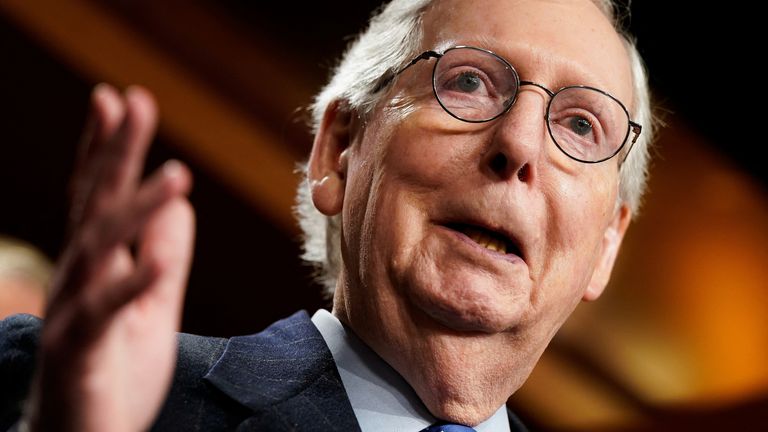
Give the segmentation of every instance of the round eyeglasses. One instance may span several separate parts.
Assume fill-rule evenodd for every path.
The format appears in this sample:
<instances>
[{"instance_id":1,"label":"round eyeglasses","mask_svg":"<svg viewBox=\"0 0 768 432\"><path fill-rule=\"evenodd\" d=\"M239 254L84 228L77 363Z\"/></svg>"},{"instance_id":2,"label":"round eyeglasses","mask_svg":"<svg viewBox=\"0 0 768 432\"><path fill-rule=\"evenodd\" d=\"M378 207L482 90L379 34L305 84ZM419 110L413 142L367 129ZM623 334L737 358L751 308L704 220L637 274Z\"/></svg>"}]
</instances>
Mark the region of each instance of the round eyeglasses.
<instances>
[{"instance_id":1,"label":"round eyeglasses","mask_svg":"<svg viewBox=\"0 0 768 432\"><path fill-rule=\"evenodd\" d=\"M439 53L435 51L425 51L398 71L382 78L375 91L379 91L398 75L421 60L436 59L432 74L432 83L434 94L438 102L447 113L459 120L472 123L488 122L502 116L514 105L521 86L530 85L540 88L550 96L545 118L549 133L556 146L569 157L582 163L597 163L610 159L621 151L632 132L633 136L629 150L640 135L642 127L631 120L628 110L618 99L604 91L592 87L578 85L565 87L553 92L542 85L528 81L521 81L517 72L508 61L489 50L470 46L456 46Z\"/></svg>"}]
</instances>

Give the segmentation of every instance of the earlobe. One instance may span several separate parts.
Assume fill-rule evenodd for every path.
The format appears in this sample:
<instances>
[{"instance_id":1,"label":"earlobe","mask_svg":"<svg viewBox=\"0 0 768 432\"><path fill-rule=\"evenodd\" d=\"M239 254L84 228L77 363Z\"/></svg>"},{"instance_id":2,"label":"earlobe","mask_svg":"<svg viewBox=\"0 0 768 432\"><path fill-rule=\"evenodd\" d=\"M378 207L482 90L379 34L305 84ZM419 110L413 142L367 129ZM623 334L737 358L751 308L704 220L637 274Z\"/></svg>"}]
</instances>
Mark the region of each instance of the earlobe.
<instances>
[{"instance_id":1,"label":"earlobe","mask_svg":"<svg viewBox=\"0 0 768 432\"><path fill-rule=\"evenodd\" d=\"M599 260L591 278L590 282L582 298L585 301L594 301L602 294L608 282L625 233L631 219L631 211L626 205L622 205L617 211L611 223L606 230L602 242Z\"/></svg>"},{"instance_id":2,"label":"earlobe","mask_svg":"<svg viewBox=\"0 0 768 432\"><path fill-rule=\"evenodd\" d=\"M332 216L341 212L343 205L347 168L347 151L349 147L352 135L352 114L346 109L341 101L334 101L326 107L322 121L315 137L308 167L308 178L312 199L315 206L320 212L328 216Z\"/></svg>"}]
</instances>

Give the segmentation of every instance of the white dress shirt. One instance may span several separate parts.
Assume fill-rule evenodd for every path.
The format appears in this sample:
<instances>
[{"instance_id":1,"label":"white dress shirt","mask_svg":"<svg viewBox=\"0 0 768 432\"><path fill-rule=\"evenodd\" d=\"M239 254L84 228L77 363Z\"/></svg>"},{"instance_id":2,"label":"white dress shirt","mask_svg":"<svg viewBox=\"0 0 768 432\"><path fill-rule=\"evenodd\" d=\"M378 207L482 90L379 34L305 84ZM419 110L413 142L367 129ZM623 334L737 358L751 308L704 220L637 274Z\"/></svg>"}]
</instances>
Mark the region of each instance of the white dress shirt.
<instances>
[{"instance_id":1,"label":"white dress shirt","mask_svg":"<svg viewBox=\"0 0 768 432\"><path fill-rule=\"evenodd\" d=\"M357 419L363 432L417 432L437 421L428 411L415 392L401 376L328 311L320 309L313 315L312 320L324 339L330 350ZM479 432L510 432L510 427L506 408L503 404L488 420L474 427Z\"/></svg>"}]
</instances>

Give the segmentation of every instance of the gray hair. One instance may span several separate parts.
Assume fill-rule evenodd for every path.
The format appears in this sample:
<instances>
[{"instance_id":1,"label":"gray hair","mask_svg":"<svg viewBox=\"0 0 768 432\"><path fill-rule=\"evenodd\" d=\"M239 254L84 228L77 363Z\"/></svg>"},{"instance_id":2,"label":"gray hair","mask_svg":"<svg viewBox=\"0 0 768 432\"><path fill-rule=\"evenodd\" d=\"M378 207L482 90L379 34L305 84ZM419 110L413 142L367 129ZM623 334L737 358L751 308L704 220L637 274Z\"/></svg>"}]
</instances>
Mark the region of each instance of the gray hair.
<instances>
[{"instance_id":1,"label":"gray hair","mask_svg":"<svg viewBox=\"0 0 768 432\"><path fill-rule=\"evenodd\" d=\"M374 91L383 77L398 69L417 55L422 39L422 17L433 0L393 0L372 16L368 27L350 45L333 72L331 80L317 95L311 107L313 133L317 133L325 110L333 101L344 101L348 109L353 110L364 118L372 112L381 94ZM643 131L622 165L620 175L618 202L626 204L635 215L639 209L646 184L649 148L657 125L652 115L650 95L645 68L634 41L622 28L622 22L629 13L619 10L613 0L592 0L613 23L618 32L623 37L632 67L634 120L643 126ZM340 243L341 215L329 217L320 213L313 205L307 174L307 165L302 165L300 169L304 177L298 188L295 212L304 235L303 252L301 258L315 267L317 281L323 285L326 293L329 297L333 296L341 266L341 247Z\"/></svg>"}]
</instances>

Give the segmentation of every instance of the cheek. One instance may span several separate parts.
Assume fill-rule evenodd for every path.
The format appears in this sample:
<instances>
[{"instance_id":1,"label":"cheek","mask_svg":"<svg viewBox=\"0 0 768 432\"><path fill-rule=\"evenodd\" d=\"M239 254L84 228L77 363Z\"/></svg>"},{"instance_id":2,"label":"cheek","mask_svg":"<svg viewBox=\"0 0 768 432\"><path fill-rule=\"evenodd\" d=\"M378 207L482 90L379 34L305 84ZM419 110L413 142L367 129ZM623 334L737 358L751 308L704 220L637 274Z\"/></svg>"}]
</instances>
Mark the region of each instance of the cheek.
<instances>
[{"instance_id":1,"label":"cheek","mask_svg":"<svg viewBox=\"0 0 768 432\"><path fill-rule=\"evenodd\" d=\"M389 120L367 131L350 153L343 210L344 262L349 271L359 275L361 279L382 278L381 268L409 253L420 236L421 222L429 205L429 195L449 184L455 170L450 167L456 156L448 151L452 146L423 132L423 128L414 126L413 115L405 118L385 117ZM386 258L391 262L381 263ZM363 269L371 274L362 274Z\"/></svg>"},{"instance_id":2,"label":"cheek","mask_svg":"<svg viewBox=\"0 0 768 432\"><path fill-rule=\"evenodd\" d=\"M344 221L358 221L357 225L345 224L345 236L351 250L366 258L398 252L398 256L407 255L419 238L421 225L441 191L455 189L456 179L464 178L473 166L465 161L471 156L466 135L454 134L432 120L434 115L420 111L404 117L389 116L378 128L370 129L350 158L344 208Z\"/></svg>"},{"instance_id":3,"label":"cheek","mask_svg":"<svg viewBox=\"0 0 768 432\"><path fill-rule=\"evenodd\" d=\"M471 155L471 145L466 145L467 140L472 138L465 135L454 134L443 127L442 123L433 121L435 116L419 110L405 119L397 129L397 133L391 136L389 145L382 155L382 164L387 166L388 171L395 182L415 193L427 193L441 190L463 176L472 165L465 162ZM434 123L432 128L430 122Z\"/></svg>"},{"instance_id":4,"label":"cheek","mask_svg":"<svg viewBox=\"0 0 768 432\"><path fill-rule=\"evenodd\" d=\"M547 200L548 213L554 218L549 223L552 237L556 242L558 251L579 250L583 251L593 249L602 237L614 210L618 189L618 178L614 167L610 165L599 165L579 164L575 171L562 176L556 173L546 176L548 180L543 186Z\"/></svg>"},{"instance_id":5,"label":"cheek","mask_svg":"<svg viewBox=\"0 0 768 432\"><path fill-rule=\"evenodd\" d=\"M603 238L615 205L617 189L616 177L601 171L591 173L584 171L578 176L570 179L554 178L552 182L545 185L547 213L548 215L543 266L539 270L545 288L539 294L539 303L564 304L568 310L577 304L588 284L598 260ZM571 301L562 301L569 297Z\"/></svg>"}]
</instances>

